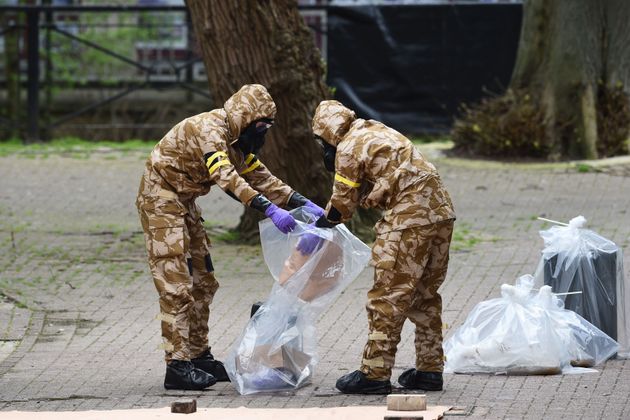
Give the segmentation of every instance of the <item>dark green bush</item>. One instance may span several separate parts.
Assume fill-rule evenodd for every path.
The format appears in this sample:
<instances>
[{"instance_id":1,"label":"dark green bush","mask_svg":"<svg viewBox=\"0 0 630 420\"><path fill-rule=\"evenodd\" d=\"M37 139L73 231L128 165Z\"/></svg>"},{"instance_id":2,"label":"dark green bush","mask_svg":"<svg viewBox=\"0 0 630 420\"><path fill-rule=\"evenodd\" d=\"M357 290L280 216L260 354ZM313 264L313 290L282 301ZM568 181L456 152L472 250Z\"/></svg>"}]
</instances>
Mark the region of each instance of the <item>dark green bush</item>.
<instances>
[{"instance_id":1,"label":"dark green bush","mask_svg":"<svg viewBox=\"0 0 630 420\"><path fill-rule=\"evenodd\" d=\"M467 154L495 157L519 158L526 157L546 157L551 150L545 139L544 115L542 110L526 93L509 90L505 95L485 98L479 103L471 106L462 105L460 118L456 120L452 130L452 138L455 144L455 151Z\"/></svg>"},{"instance_id":2,"label":"dark green bush","mask_svg":"<svg viewBox=\"0 0 630 420\"><path fill-rule=\"evenodd\" d=\"M598 97L597 119L598 137L597 149L599 157L604 157L628 154L628 148L627 141L630 135L630 102L622 84L617 84L615 87L609 87L599 86Z\"/></svg>"},{"instance_id":3,"label":"dark green bush","mask_svg":"<svg viewBox=\"0 0 630 420\"><path fill-rule=\"evenodd\" d=\"M478 104L460 106L461 117L456 120L451 133L455 146L455 152L472 155L492 157L515 158L550 158L552 150L546 131L543 107L525 92L509 90L504 95L485 98ZM597 150L599 158L627 154L628 150L627 142L630 135L630 101L621 84L611 87L600 83L598 87L597 108L597 125L598 135ZM571 141L571 121L559 123L569 129L565 138L557 140L561 145Z\"/></svg>"}]
</instances>

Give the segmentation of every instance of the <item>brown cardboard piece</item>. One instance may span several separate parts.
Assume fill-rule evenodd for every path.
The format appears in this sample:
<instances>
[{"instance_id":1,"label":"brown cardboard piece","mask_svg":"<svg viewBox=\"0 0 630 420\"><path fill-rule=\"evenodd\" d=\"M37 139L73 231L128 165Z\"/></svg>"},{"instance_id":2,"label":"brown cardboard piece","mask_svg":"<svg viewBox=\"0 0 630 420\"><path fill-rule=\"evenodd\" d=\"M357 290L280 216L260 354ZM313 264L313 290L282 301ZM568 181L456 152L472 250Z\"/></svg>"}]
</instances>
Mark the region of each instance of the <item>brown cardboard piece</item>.
<instances>
[{"instance_id":1,"label":"brown cardboard piece","mask_svg":"<svg viewBox=\"0 0 630 420\"><path fill-rule=\"evenodd\" d=\"M387 406L388 410L393 411L424 411L427 407L426 398L426 394L388 394L387 397Z\"/></svg>"},{"instance_id":2,"label":"brown cardboard piece","mask_svg":"<svg viewBox=\"0 0 630 420\"><path fill-rule=\"evenodd\" d=\"M257 346L254 350L250 360L257 360L256 369L260 364L272 368L284 368L294 373L300 373L307 366L312 357L294 347L286 345L270 353L271 344ZM243 368L237 355L236 362L236 368L239 373L244 373L249 370Z\"/></svg>"},{"instance_id":3,"label":"brown cardboard piece","mask_svg":"<svg viewBox=\"0 0 630 420\"><path fill-rule=\"evenodd\" d=\"M305 285L298 297L307 302L311 301L323 295L333 289L338 283L341 272L337 271L331 272L331 268L343 264L343 251L337 244L323 239L324 243L321 250L321 256ZM279 283L283 285L290 281L292 276L311 258L311 255L304 255L296 248L285 262L282 270L279 276Z\"/></svg>"},{"instance_id":4,"label":"brown cardboard piece","mask_svg":"<svg viewBox=\"0 0 630 420\"><path fill-rule=\"evenodd\" d=\"M350 407L344 407L281 409L255 409L242 407L236 408L197 408L197 412L185 415L185 419L242 420L293 420L297 419L342 420L381 420L388 416L400 416L400 412L388 411L385 406L354 406ZM156 409L146 409L94 411L52 412L0 412L0 420L147 420L182 419L183 415L170 412L170 407ZM439 420L450 407L446 406L428 406L426 411L404 412L405 416L421 417L425 420Z\"/></svg>"}]
</instances>

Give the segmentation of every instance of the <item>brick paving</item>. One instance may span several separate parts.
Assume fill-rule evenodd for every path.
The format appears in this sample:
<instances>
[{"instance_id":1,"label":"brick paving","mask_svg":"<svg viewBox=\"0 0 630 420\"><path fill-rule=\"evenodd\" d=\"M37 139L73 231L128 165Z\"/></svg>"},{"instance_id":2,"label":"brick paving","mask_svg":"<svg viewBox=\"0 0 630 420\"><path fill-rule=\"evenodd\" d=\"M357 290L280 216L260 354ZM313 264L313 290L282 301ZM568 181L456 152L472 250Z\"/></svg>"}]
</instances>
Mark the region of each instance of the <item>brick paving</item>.
<instances>
[{"instance_id":1,"label":"brick paving","mask_svg":"<svg viewBox=\"0 0 630 420\"><path fill-rule=\"evenodd\" d=\"M0 301L0 410L47 411L100 410L165 407L181 395L197 398L199 407L318 407L385 404L384 396L350 396L333 393L334 382L342 374L357 368L366 336L365 298L373 274L368 267L319 320L320 362L311 385L294 393L240 397L229 384L222 383L202 392L165 391L162 386L164 369L161 352L155 348L160 343L157 298L145 260L144 247L133 201L145 157L138 154L97 153L83 159L62 156L0 157L0 291L4 295ZM581 173L569 165L523 165L471 162L438 157L437 164L456 205L458 217L449 273L442 289L447 336L459 326L476 303L499 295L499 285L535 270L542 244L537 231L547 225L534 219L541 215L559 221L583 214L593 229L625 248L625 276L630 279L630 165L623 161L612 168ZM465 406L471 410L470 418L630 418L630 361L610 360L593 374L516 377L477 375L445 375L445 391L428 393L429 404ZM273 285L257 246L238 246L215 241L212 257L221 286L211 309L210 338L215 356L223 357L246 323L252 302L264 299ZM218 190L199 200L212 233L236 225L242 208ZM404 330L393 378L413 363L413 333L409 323Z\"/></svg>"}]
</instances>

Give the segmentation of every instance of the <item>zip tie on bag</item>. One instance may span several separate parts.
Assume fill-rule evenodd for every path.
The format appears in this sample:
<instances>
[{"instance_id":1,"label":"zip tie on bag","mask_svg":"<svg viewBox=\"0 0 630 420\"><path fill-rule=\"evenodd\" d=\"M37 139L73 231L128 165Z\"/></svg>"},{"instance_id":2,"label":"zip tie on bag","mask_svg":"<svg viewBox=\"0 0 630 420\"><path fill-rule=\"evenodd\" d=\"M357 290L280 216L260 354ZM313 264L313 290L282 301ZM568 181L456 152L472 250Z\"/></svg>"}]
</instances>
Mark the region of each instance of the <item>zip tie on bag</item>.
<instances>
[{"instance_id":1,"label":"zip tie on bag","mask_svg":"<svg viewBox=\"0 0 630 420\"><path fill-rule=\"evenodd\" d=\"M537 217L538 220L544 221L560 225L565 226L569 226L569 224L567 223L562 222L549 219L542 217Z\"/></svg>"},{"instance_id":2,"label":"zip tie on bag","mask_svg":"<svg viewBox=\"0 0 630 420\"><path fill-rule=\"evenodd\" d=\"M564 292L558 293L552 292L551 294L558 296L561 295L566 295L581 294L584 292L582 291L574 291L572 292ZM534 290L541 290L539 289L531 289Z\"/></svg>"}]
</instances>

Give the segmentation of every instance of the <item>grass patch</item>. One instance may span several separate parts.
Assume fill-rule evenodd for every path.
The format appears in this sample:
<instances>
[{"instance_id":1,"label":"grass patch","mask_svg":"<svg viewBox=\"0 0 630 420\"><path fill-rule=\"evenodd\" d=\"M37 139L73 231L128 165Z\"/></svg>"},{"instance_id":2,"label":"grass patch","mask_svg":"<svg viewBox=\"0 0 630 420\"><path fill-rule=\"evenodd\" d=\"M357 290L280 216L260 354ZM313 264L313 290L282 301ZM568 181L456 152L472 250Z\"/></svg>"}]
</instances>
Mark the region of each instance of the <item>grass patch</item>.
<instances>
[{"instance_id":1,"label":"grass patch","mask_svg":"<svg viewBox=\"0 0 630 420\"><path fill-rule=\"evenodd\" d=\"M27 305L21 301L14 298L5 294L0 291L0 301L8 302L12 303L15 307L22 309L28 309Z\"/></svg>"},{"instance_id":2,"label":"grass patch","mask_svg":"<svg viewBox=\"0 0 630 420\"><path fill-rule=\"evenodd\" d=\"M439 135L423 135L413 136L409 137L412 143L416 144L416 145L420 144L437 143L448 143L452 141L450 135L441 134Z\"/></svg>"},{"instance_id":3,"label":"grass patch","mask_svg":"<svg viewBox=\"0 0 630 420\"><path fill-rule=\"evenodd\" d=\"M154 146L156 142L132 139L121 142L107 141L93 141L72 137L65 137L46 142L42 142L29 144L25 144L19 139L12 139L0 142L0 156L5 156L19 154L27 155L29 157L36 155L43 157L47 157L51 154L68 154L72 157L83 159L89 157L90 153L105 151L132 152L149 152Z\"/></svg>"},{"instance_id":4,"label":"grass patch","mask_svg":"<svg viewBox=\"0 0 630 420\"><path fill-rule=\"evenodd\" d=\"M235 230L230 230L223 232L215 234L217 235L212 235L215 240L215 241L228 243L237 243L241 241L241 235L239 231Z\"/></svg>"},{"instance_id":5,"label":"grass patch","mask_svg":"<svg viewBox=\"0 0 630 420\"><path fill-rule=\"evenodd\" d=\"M470 251L478 244L482 242L495 242L500 239L495 237L490 237L479 232L472 230L468 225L461 223L456 223L455 226L451 242L451 250L456 251Z\"/></svg>"},{"instance_id":6,"label":"grass patch","mask_svg":"<svg viewBox=\"0 0 630 420\"><path fill-rule=\"evenodd\" d=\"M601 172L601 170L591 165L583 163L576 163L575 166L577 172L582 173Z\"/></svg>"}]
</instances>

